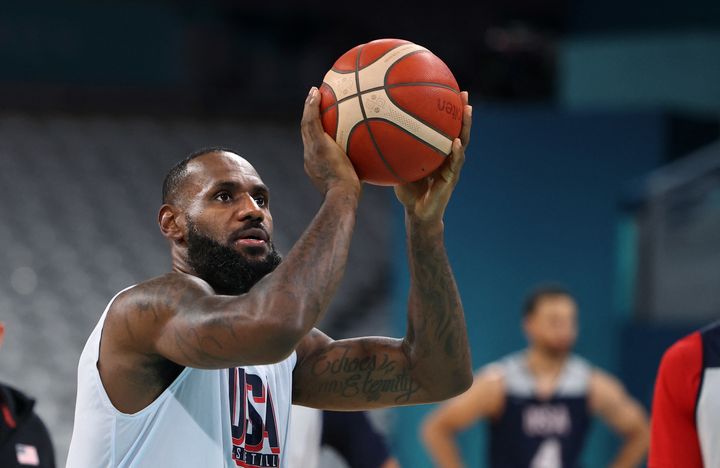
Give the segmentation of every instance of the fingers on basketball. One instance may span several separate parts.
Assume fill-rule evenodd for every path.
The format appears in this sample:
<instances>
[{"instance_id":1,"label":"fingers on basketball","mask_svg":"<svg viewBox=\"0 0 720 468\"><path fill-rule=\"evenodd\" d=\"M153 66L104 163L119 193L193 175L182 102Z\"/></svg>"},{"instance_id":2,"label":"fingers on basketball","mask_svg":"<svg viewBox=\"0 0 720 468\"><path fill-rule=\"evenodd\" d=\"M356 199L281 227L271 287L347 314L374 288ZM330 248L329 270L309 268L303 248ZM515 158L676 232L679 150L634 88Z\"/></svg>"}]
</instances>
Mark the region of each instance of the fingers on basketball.
<instances>
[{"instance_id":1,"label":"fingers on basketball","mask_svg":"<svg viewBox=\"0 0 720 468\"><path fill-rule=\"evenodd\" d=\"M470 137L472 124L472 106L467 103L468 96L467 92L463 92L463 97L462 99L464 104L463 111L462 128L461 126L460 138L464 147L467 147L470 141Z\"/></svg>"},{"instance_id":2,"label":"fingers on basketball","mask_svg":"<svg viewBox=\"0 0 720 468\"><path fill-rule=\"evenodd\" d=\"M320 121L319 115L319 101L320 103L319 93L316 87L312 87L306 99L301 124L301 132L303 137L303 141L307 143L310 140L324 138L324 130Z\"/></svg>"}]
</instances>

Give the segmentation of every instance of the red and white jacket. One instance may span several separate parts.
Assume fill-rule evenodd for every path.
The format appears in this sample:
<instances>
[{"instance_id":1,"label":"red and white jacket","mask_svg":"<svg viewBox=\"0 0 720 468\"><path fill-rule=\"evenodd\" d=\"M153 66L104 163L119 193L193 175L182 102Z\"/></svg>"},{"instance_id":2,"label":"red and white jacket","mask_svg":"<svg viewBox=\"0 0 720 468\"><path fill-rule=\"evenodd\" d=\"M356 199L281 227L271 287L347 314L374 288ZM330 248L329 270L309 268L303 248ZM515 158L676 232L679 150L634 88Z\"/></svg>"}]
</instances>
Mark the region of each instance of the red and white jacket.
<instances>
[{"instance_id":1,"label":"red and white jacket","mask_svg":"<svg viewBox=\"0 0 720 468\"><path fill-rule=\"evenodd\" d=\"M649 468L669 468L720 467L720 320L707 327L681 339L665 352L658 371L653 398Z\"/></svg>"}]
</instances>

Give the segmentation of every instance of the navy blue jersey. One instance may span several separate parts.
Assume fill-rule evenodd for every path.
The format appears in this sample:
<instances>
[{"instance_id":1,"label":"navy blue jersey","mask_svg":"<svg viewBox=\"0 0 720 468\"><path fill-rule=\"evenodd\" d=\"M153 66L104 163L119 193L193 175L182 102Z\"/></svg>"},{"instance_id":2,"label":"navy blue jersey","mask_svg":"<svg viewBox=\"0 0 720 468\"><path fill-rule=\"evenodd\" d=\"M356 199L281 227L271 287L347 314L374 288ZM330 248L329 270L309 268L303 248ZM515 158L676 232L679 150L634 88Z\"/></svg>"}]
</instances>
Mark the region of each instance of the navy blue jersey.
<instances>
[{"instance_id":1,"label":"navy blue jersey","mask_svg":"<svg viewBox=\"0 0 720 468\"><path fill-rule=\"evenodd\" d=\"M588 403L588 390L591 367L584 359L571 355L562 371L555 392L549 399L539 399L535 393L535 381L527 366L526 352L519 352L506 357L494 364L502 372L506 389L506 399L502 415L490 424L490 466L496 468L578 468L581 453L591 419Z\"/></svg>"},{"instance_id":2,"label":"navy blue jersey","mask_svg":"<svg viewBox=\"0 0 720 468\"><path fill-rule=\"evenodd\" d=\"M325 410L323 414L322 423L322 444L331 446L344 458L350 468L376 468L382 466L391 456L383 435L376 430L371 423L367 412L363 411L346 412Z\"/></svg>"}]
</instances>

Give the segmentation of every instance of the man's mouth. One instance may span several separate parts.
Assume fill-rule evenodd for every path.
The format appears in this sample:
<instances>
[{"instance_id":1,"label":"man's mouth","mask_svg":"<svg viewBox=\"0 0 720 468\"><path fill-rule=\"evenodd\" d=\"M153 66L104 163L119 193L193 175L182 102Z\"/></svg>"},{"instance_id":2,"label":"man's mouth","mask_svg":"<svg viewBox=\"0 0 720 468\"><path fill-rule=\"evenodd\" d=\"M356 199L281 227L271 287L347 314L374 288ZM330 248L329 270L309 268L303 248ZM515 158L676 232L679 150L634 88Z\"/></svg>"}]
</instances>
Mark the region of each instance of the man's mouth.
<instances>
[{"instance_id":1,"label":"man's mouth","mask_svg":"<svg viewBox=\"0 0 720 468\"><path fill-rule=\"evenodd\" d=\"M237 245L248 246L264 246L267 242L261 239L249 238L242 238L235 241L236 246Z\"/></svg>"},{"instance_id":2,"label":"man's mouth","mask_svg":"<svg viewBox=\"0 0 720 468\"><path fill-rule=\"evenodd\" d=\"M269 241L269 237L266 231L260 228L251 228L239 232L232 237L234 245L243 246L252 246L254 247L266 245Z\"/></svg>"}]
</instances>

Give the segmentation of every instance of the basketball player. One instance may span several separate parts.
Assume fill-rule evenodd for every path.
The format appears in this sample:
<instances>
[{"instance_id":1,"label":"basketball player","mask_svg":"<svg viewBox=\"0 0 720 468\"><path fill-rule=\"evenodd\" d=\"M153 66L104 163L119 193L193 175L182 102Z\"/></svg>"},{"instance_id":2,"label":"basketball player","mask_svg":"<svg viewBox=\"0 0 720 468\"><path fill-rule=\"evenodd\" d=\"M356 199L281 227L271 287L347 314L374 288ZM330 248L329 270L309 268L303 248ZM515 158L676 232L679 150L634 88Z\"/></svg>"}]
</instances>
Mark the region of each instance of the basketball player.
<instances>
[{"instance_id":1,"label":"basketball player","mask_svg":"<svg viewBox=\"0 0 720 468\"><path fill-rule=\"evenodd\" d=\"M34 410L35 401L11 386L0 383L0 467L7 468L19 468L29 466L44 468L55 468L54 449L47 428ZM0 321L0 348L4 340L5 332L5 324Z\"/></svg>"},{"instance_id":2,"label":"basketball player","mask_svg":"<svg viewBox=\"0 0 720 468\"><path fill-rule=\"evenodd\" d=\"M720 320L678 341L665 352L659 368L655 386L651 421L652 425L649 462L651 468L696 468L720 466L720 372Z\"/></svg>"},{"instance_id":3,"label":"basketball player","mask_svg":"<svg viewBox=\"0 0 720 468\"><path fill-rule=\"evenodd\" d=\"M616 379L571 353L577 335L576 302L567 290L558 286L539 287L527 297L524 309L523 327L529 342L529 347L487 366L479 372L470 390L445 404L427 418L422 431L425 444L439 467L459 467L463 465L454 437L456 433L481 419L489 419L489 466L506 468L579 467L581 451L592 414L598 415L626 440L611 467L633 467L641 463L647 448L648 430L647 418L641 406L628 395Z\"/></svg>"},{"instance_id":4,"label":"basketball player","mask_svg":"<svg viewBox=\"0 0 720 468\"><path fill-rule=\"evenodd\" d=\"M273 224L268 190L251 164L234 153L220 150L202 151L179 163L166 177L158 226L169 242L173 271L122 291L111 301L88 341L79 361L77 407L68 464L70 468L103 467L287 467L284 452L291 403L326 409L364 409L429 402L448 398L468 389L472 379L463 310L443 243L443 214L459 176L469 138L471 110L465 92L462 137L454 141L449 159L432 177L396 188L396 195L405 207L408 248L412 281L409 295L407 335L402 339L375 337L335 341L313 327L325 312L344 272L361 185L347 156L322 127L319 115L320 92L313 87L308 95L301 125L306 173L325 198L314 219L282 262L272 243Z\"/></svg>"}]
</instances>

